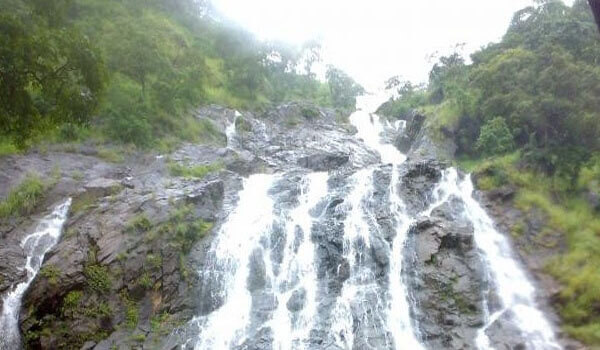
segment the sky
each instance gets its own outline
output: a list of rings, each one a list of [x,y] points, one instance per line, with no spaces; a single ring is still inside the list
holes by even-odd
[[[514,12],[533,3],[532,0],[337,0],[213,0],[216,9],[224,16],[238,23],[265,40],[279,40],[298,45],[307,40],[317,39],[321,42],[323,63],[334,65],[344,70],[367,88],[380,87],[387,78],[397,75],[413,82],[425,82],[436,55],[452,53],[457,44],[465,44],[460,51],[465,56],[490,42],[499,41],[506,30]]]

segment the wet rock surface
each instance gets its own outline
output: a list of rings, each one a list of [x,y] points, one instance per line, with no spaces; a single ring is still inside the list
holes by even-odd
[[[282,217],[298,205],[303,190],[299,185],[303,176],[312,171],[329,172],[327,195],[311,210],[313,222],[309,233],[296,228],[294,240],[310,239],[315,248],[317,314],[305,345],[311,349],[345,349],[340,344],[354,336],[352,349],[393,349],[393,330],[385,330],[390,278],[402,278],[410,291],[411,312],[419,338],[429,349],[474,349],[476,332],[484,323],[483,292],[487,286],[481,260],[474,243],[473,228],[462,216],[462,203],[453,199],[433,210],[430,216],[418,216],[433,202],[432,192],[446,165],[425,130],[423,116],[414,113],[407,121],[406,132],[387,135],[409,158],[399,167],[381,164],[378,156],[355,137],[353,128],[339,119],[334,111],[295,102],[274,107],[259,115],[215,106],[203,107],[196,112],[197,118],[210,122],[219,133],[215,144],[185,144],[170,155],[129,154],[124,163],[116,164],[98,159],[93,151],[74,153],[55,152],[0,158],[0,199],[30,171],[49,176],[55,164],[59,164],[61,177],[32,217],[0,222],[0,296],[25,277],[19,269],[25,259],[19,244],[45,210],[66,197],[73,197],[73,206],[60,242],[46,255],[43,270],[28,290],[21,313],[21,329],[32,348],[131,349],[193,349],[192,339],[199,329],[193,318],[208,315],[224,305],[223,281],[217,274],[207,279],[197,271],[214,271],[209,254],[212,241],[238,201],[243,178],[256,173],[276,174],[285,171],[268,193],[275,200],[274,212]],[[309,305],[306,289],[293,287],[287,299],[278,301],[268,275],[279,273],[284,257],[284,222],[274,222],[272,231],[251,254],[248,263],[250,274],[245,282],[252,301],[247,337],[235,349],[270,350],[277,335],[267,323],[280,305],[296,318]],[[345,231],[353,214],[349,195],[357,185],[354,174],[365,169],[372,170],[366,199],[359,204],[368,209],[367,237],[348,243]],[[399,223],[390,206],[390,185],[394,174],[400,179],[397,191],[409,215],[416,218],[407,232],[401,276],[390,276],[391,264],[402,257],[391,254]],[[519,339],[508,340],[512,330],[501,322],[488,329],[493,343],[519,350]],[[219,164],[218,169],[201,178],[175,176],[171,171],[174,164],[184,167]],[[347,306],[352,334],[345,333],[332,315],[340,312],[340,300],[349,293],[358,293]],[[515,194],[508,189],[489,194],[489,203],[506,203]],[[489,204],[488,208],[506,222],[522,216]],[[534,236],[535,219],[527,222]],[[226,131],[233,124],[235,135]]]

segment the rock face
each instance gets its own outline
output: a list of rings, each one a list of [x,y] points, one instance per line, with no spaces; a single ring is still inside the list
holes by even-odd
[[[94,152],[33,154],[0,159],[0,183],[12,186],[30,170],[49,175],[54,163],[60,163],[62,175],[34,216],[0,222],[0,296],[25,277],[19,268],[25,259],[19,245],[21,238],[50,205],[68,196],[73,198],[72,210],[60,242],[46,256],[43,267],[25,297],[20,320],[26,347],[39,349],[193,349],[204,320],[227,303],[223,278],[206,276],[203,271],[217,271],[212,243],[240,201],[240,192],[249,174],[278,174],[267,194],[273,201],[273,222],[268,233],[250,248],[246,266],[250,272],[243,282],[251,301],[245,336],[232,349],[270,350],[281,335],[270,321],[282,309],[296,323],[312,305],[316,309],[303,344],[309,349],[397,349],[393,339],[397,329],[389,326],[388,307],[396,296],[391,281],[401,280],[409,292],[409,311],[418,340],[429,349],[475,349],[475,337],[485,318],[483,303],[487,282],[474,240],[473,227],[464,219],[462,203],[453,198],[426,214],[446,163],[439,160],[453,151],[452,145],[441,151],[428,136],[424,116],[414,113],[407,118],[405,132],[386,135],[409,159],[398,167],[381,163],[379,157],[354,136],[354,129],[339,119],[334,111],[299,103],[287,103],[258,115],[210,105],[196,111],[197,118],[212,124],[216,132],[211,144],[185,144],[170,155],[131,154],[122,165],[98,160]],[[274,284],[280,273],[294,265],[289,258],[301,254],[300,243],[309,241],[314,251],[315,290],[309,290],[290,277],[286,283]],[[302,183],[308,173],[327,172],[327,192],[298,220],[310,220],[309,228],[287,226],[307,192]],[[501,321],[487,329],[492,343],[519,350],[519,339],[510,339],[511,329]],[[198,178],[179,176],[172,169],[211,164],[216,170]],[[512,196],[510,189],[489,195],[489,201],[509,201]],[[401,249],[394,251],[394,243],[401,233],[407,236]],[[400,210],[392,205],[396,192],[402,202]],[[400,225],[408,223],[407,232],[399,232]],[[0,198],[8,192],[0,185]],[[497,214],[510,218],[511,212]],[[401,262],[402,270],[393,270]],[[535,220],[529,223],[535,231]]]
[[[418,306],[415,318],[425,342],[431,349],[475,349],[474,341],[478,330],[484,323],[483,301],[484,279],[480,257],[474,244],[473,229],[471,225],[460,218],[459,211],[455,208],[460,208],[461,203],[454,203],[457,206],[445,204],[433,211],[430,217],[419,219],[411,229],[407,248],[415,253],[407,256],[407,263],[414,269],[410,274],[409,285]]]

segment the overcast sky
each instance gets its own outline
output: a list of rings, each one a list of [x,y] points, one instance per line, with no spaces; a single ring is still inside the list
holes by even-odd
[[[319,38],[323,46],[323,58],[326,63],[331,63],[341,68],[367,87],[379,86],[386,79],[395,74],[415,82],[425,81],[433,62],[428,57],[435,53],[450,53],[456,44],[465,43],[464,53],[467,54],[492,41],[498,41],[505,31],[514,12],[519,9],[532,4],[532,0],[354,0],[212,0],[216,7],[223,15],[241,24],[262,39],[276,39],[298,44],[310,39]]]

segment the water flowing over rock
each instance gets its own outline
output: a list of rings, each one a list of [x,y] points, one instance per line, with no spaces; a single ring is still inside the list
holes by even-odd
[[[45,254],[56,244],[60,236],[71,203],[70,199],[55,208],[53,212],[41,220],[34,233],[27,236],[21,241],[21,246],[26,256],[26,263],[22,268],[27,274],[25,281],[18,284],[2,299],[2,312],[0,315],[0,329],[2,332],[0,339],[0,349],[5,350],[18,349],[21,345],[20,334],[18,326],[18,321],[23,296],[41,268]]]
[[[196,349],[465,349],[518,348],[544,349],[557,346],[551,326],[536,308],[531,285],[514,260],[506,243],[469,192],[469,179],[430,156],[408,152],[411,146],[422,148],[429,143],[420,140],[422,119],[416,114],[413,119],[418,125],[390,125],[371,112],[383,101],[377,96],[365,96],[359,100],[359,110],[349,118],[357,131],[356,139],[364,145],[347,154],[318,151],[299,157],[289,152],[287,156],[303,168],[322,173],[279,169],[275,175],[254,175],[247,179],[238,203],[213,243],[209,261],[199,272],[211,292],[202,294],[201,298],[214,298],[211,307],[195,319],[185,346]],[[515,295],[504,282],[507,272],[526,288]],[[263,142],[251,136],[242,148],[253,148]],[[392,144],[395,137],[402,150],[415,156],[409,159]],[[262,138],[273,141],[280,134]],[[282,112],[275,112],[270,118],[280,117]],[[256,129],[260,123],[248,121]],[[252,202],[246,198],[254,191]],[[259,224],[249,224],[254,218]],[[380,161],[373,161],[373,153]]]
[[[551,324],[537,307],[535,288],[513,253],[508,241],[474,198],[470,177],[448,166],[424,130],[424,117],[414,113],[408,120],[391,123],[374,113],[386,96],[368,95],[358,98],[358,109],[345,124],[332,110],[295,103],[282,104],[260,115],[211,105],[198,110],[196,117],[212,124],[224,141],[219,145],[184,145],[165,160],[161,155],[134,161],[131,166],[109,167],[85,175],[78,188],[71,190],[78,208],[65,223],[69,233],[48,251],[45,264],[61,270],[55,284],[30,274],[18,276],[18,266],[1,266],[0,272],[15,271],[14,278],[0,286],[4,299],[20,280],[30,287],[11,319],[23,332],[39,332],[42,322],[49,331],[71,326],[74,334],[106,333],[77,346],[97,350],[138,348],[239,350],[488,349],[560,349]],[[82,313],[65,320],[61,311],[68,294],[83,291],[82,305],[107,305],[114,313],[94,318]],[[220,163],[225,168],[198,180],[167,175],[171,163],[186,166]],[[182,247],[173,241],[181,225],[190,220],[211,224],[205,235]],[[89,263],[109,271],[117,271],[101,292],[90,292]],[[47,331],[35,346],[44,349],[58,348],[66,336]],[[124,326],[132,304],[138,313],[137,325]],[[158,333],[154,330],[164,314],[174,321]],[[90,209],[81,210],[81,200],[94,199]],[[187,209],[185,221],[172,208]],[[19,255],[16,249],[0,248],[13,256]]]

